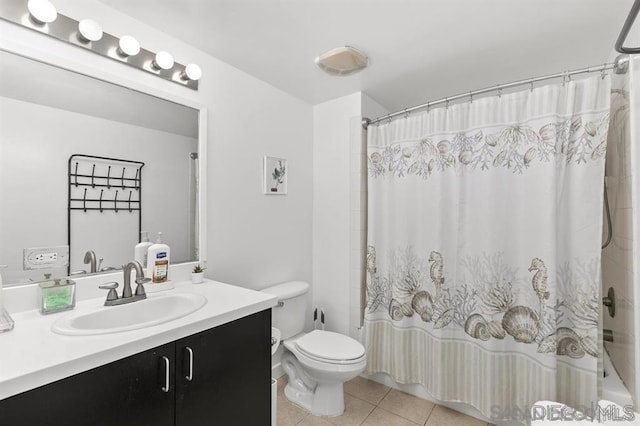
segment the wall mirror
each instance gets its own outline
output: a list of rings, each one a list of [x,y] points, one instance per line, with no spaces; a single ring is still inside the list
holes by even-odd
[[[0,51],[0,195],[3,201],[0,211],[0,263],[8,266],[2,272],[6,284],[27,284],[53,277],[91,273],[91,263],[85,263],[86,252],[96,253],[95,273],[113,271],[134,258],[134,246],[140,241],[139,230],[147,231],[152,242],[161,231],[165,242],[171,246],[171,264],[199,260],[199,179],[202,162],[199,158],[200,110],[5,51]],[[30,270],[30,259],[25,269],[24,249],[66,246],[70,247],[67,267],[43,263]]]

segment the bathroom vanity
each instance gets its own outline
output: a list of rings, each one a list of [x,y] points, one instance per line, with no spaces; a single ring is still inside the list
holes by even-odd
[[[265,294],[208,280],[204,285],[176,284],[175,292],[197,292],[207,297],[207,305],[185,317],[149,328],[95,336],[63,336],[50,331],[51,325],[64,314],[41,316],[35,311],[15,314],[16,330],[0,336],[0,396],[0,418],[3,425],[182,425],[219,424],[270,425],[271,395],[270,377],[271,369],[270,343],[271,327],[271,308],[277,300]],[[24,351],[14,344],[22,340]],[[91,300],[83,303],[93,304],[98,301]]]

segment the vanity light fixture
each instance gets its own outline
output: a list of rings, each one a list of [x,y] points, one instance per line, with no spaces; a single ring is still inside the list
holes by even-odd
[[[135,38],[129,35],[117,37],[105,31],[98,22],[92,19],[77,20],[59,13],[51,0],[0,0],[0,19],[4,20],[90,51],[102,56],[119,62],[188,88],[198,91],[199,81],[202,75],[202,71],[199,66],[192,64],[186,66],[182,63],[176,62],[171,54],[165,51],[156,53],[143,48]]]
[[[96,21],[89,19],[84,19],[79,22],[78,27],[78,37],[81,42],[92,42],[99,41],[103,36],[103,31],[100,25]]]
[[[137,55],[140,51],[140,43],[133,37],[129,35],[125,35],[120,38],[118,46],[118,53],[122,56],[126,57],[133,56]]]
[[[30,16],[33,22],[39,25],[43,25],[51,23],[55,21],[57,17],[57,11],[54,5],[50,1],[46,0],[29,0],[27,6]]]
[[[186,65],[185,69],[180,75],[180,76],[183,80],[187,80],[196,81],[200,79],[202,75],[202,71],[200,67],[196,64],[191,63],[191,64]]]
[[[158,70],[168,70],[173,68],[175,62],[173,56],[169,52],[165,51],[160,51],[156,53],[155,58],[152,62],[153,67]]]

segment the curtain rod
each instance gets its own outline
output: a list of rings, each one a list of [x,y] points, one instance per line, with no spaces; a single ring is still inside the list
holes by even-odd
[[[407,115],[412,112],[444,103],[447,103],[468,97],[472,100],[473,96],[486,93],[514,87],[529,84],[533,87],[533,83],[558,78],[569,78],[573,75],[596,72],[604,72],[608,70],[615,69],[616,74],[623,74],[627,72],[629,59],[627,55],[619,55],[613,63],[606,63],[602,65],[557,73],[513,82],[504,84],[500,84],[482,89],[463,93],[451,97],[447,97],[408,108],[373,119],[362,118],[362,126],[366,129],[369,125],[378,123],[385,120],[390,120],[401,115]]]
[[[615,45],[615,50],[619,52],[619,53],[630,54],[640,53],[640,48],[628,48],[623,46],[624,42],[625,42],[637,16],[640,10],[640,0],[635,0],[635,1],[624,23]]]

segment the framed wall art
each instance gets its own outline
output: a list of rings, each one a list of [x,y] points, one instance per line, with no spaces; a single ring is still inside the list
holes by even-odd
[[[264,194],[273,195],[282,195],[287,194],[287,187],[288,175],[287,160],[283,158],[264,156],[263,163],[263,190]]]

